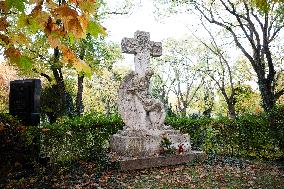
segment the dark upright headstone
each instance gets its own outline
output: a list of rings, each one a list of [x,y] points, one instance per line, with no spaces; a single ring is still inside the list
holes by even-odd
[[[11,115],[16,116],[21,119],[24,125],[38,125],[40,122],[40,99],[41,85],[41,81],[38,79],[29,79],[25,80],[19,80],[11,81],[10,84],[9,108],[9,110]]]

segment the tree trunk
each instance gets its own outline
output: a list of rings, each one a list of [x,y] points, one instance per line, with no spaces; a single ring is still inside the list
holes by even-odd
[[[63,76],[62,72],[61,67],[57,66],[52,66],[51,69],[53,73],[54,77],[56,81],[56,85],[55,89],[58,90],[59,98],[61,99],[62,105],[62,112],[60,112],[60,114],[65,115],[72,115],[73,111],[73,106],[72,97],[68,94],[67,94]],[[54,52],[55,62],[59,61],[59,49],[55,47]]]
[[[82,100],[83,88],[84,75],[78,75],[78,87],[76,101],[76,114],[79,115],[84,111],[83,102]]]
[[[233,103],[231,102],[228,103],[227,101],[228,109],[228,115],[231,119],[235,119],[236,117],[235,107]]]
[[[259,89],[261,93],[262,101],[263,105],[262,105],[265,111],[267,112],[271,110],[275,104],[276,102],[274,93],[270,83],[272,83],[268,81],[268,79],[263,78],[265,79],[259,79],[258,81]]]

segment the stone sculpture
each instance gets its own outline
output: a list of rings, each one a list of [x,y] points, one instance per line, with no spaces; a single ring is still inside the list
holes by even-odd
[[[151,156],[159,154],[162,137],[166,136],[174,143],[189,143],[189,136],[186,134],[182,134],[178,131],[173,129],[169,126],[164,126],[165,112],[163,104],[159,100],[152,97],[149,92],[150,80],[153,72],[149,66],[151,56],[157,57],[162,55],[162,43],[150,41],[150,35],[148,32],[136,31],[134,37],[135,38],[124,38],[122,41],[122,52],[134,54],[135,72],[132,71],[126,75],[119,89],[118,94],[119,99],[118,104],[119,112],[125,124],[124,129],[111,137],[110,145],[112,150],[120,155],[129,157],[138,156]]]

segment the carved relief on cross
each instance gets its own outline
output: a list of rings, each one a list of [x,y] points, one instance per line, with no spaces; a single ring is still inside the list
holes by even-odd
[[[140,31],[136,31],[134,35],[134,38],[123,38],[121,44],[122,51],[123,53],[134,54],[134,58],[135,70],[140,76],[144,76],[146,72],[147,69],[149,69],[150,59],[151,55],[153,57],[158,57],[162,55],[162,43],[160,42],[156,42],[150,41],[150,33],[148,32]]]

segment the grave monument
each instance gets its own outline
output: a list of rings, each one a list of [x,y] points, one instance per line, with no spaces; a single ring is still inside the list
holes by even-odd
[[[22,123],[25,125],[35,125],[33,126],[39,125],[40,121],[40,101],[41,81],[38,79],[27,79],[25,80],[15,80],[10,82],[9,106],[9,111],[11,115],[16,116],[21,119]]]
[[[150,35],[148,32],[138,31],[134,33],[134,38],[123,38],[121,44],[122,52],[125,53],[134,54],[135,71],[132,71],[126,75],[120,86],[118,93],[119,98],[118,103],[119,112],[125,124],[124,129],[113,135],[110,140],[110,145],[111,151],[121,157],[120,165],[126,170],[152,167],[159,166],[172,165],[186,162],[190,160],[198,158],[197,156],[204,155],[204,152],[195,152],[191,151],[189,135],[180,133],[180,131],[174,129],[164,124],[165,116],[164,106],[159,100],[152,97],[149,92],[150,79],[153,73],[149,65],[151,56],[154,57],[158,57],[162,55],[162,43],[150,41]],[[179,156],[175,155],[166,157],[161,154],[161,142],[165,137],[177,148],[178,146],[186,144],[185,154],[191,154],[189,155]]]

